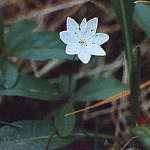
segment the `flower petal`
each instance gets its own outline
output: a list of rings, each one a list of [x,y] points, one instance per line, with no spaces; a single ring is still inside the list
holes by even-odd
[[[73,43],[66,46],[66,53],[69,54],[77,54],[81,51],[81,47],[80,44],[77,43]]]
[[[105,56],[106,54],[102,47],[98,45],[94,44],[87,44],[86,49],[87,52],[92,55]]]
[[[76,32],[80,31],[79,30],[79,25],[75,20],[70,17],[68,17],[67,20],[67,31]]]
[[[81,23],[80,26],[81,31],[84,32],[87,27],[86,18],[84,18]]]
[[[98,22],[98,18],[96,17],[92,19],[87,22],[87,27],[85,35],[85,40],[86,40],[92,37],[96,32]]]
[[[78,55],[79,59],[85,64],[87,64],[89,61],[91,57],[92,56],[85,51],[86,50],[82,51],[82,49]]]
[[[93,37],[88,40],[89,41],[87,42],[94,43],[97,45],[101,45],[105,43],[107,40],[108,42],[109,36],[107,34],[101,33],[96,33]]]
[[[74,43],[78,43],[79,39],[78,41],[78,36],[77,35],[72,33],[73,32],[63,31],[61,32],[60,33],[60,39],[66,44]]]

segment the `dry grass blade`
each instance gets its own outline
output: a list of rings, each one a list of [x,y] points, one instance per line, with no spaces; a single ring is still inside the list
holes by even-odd
[[[90,109],[100,106],[107,103],[111,102],[120,98],[126,96],[130,94],[130,90],[127,90],[123,92],[118,94],[119,95],[117,95],[110,97],[109,98],[95,104],[86,108],[80,110],[70,113],[66,114],[65,116],[71,115],[76,113],[84,111]],[[141,89],[149,85],[150,85],[150,80],[140,85],[140,89]]]

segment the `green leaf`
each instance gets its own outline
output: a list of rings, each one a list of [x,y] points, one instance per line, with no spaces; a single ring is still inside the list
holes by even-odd
[[[139,100],[138,102],[139,96],[139,90],[140,92],[139,88],[140,84],[141,72],[141,52],[139,46],[135,51],[133,58],[133,62],[131,70],[130,82],[131,100],[131,108],[132,112],[131,110],[132,118],[132,123],[134,126],[136,122],[138,117],[137,118],[138,114],[138,110]]]
[[[39,78],[36,78],[32,76],[20,76],[17,83],[16,84],[12,89],[5,89],[0,86],[0,95],[18,96],[22,96],[32,98],[44,100],[58,100],[63,99],[63,97],[64,95],[54,86],[50,84],[48,84],[50,83]]]
[[[69,81],[69,77],[64,75],[62,75],[62,77],[61,75],[59,79],[60,81],[60,88],[63,93],[68,94],[68,89]],[[76,80],[72,78],[71,83],[71,93],[74,89],[75,91],[77,81]]]
[[[4,87],[8,89],[8,88],[12,88],[12,87],[17,81],[19,74],[19,70],[16,64],[10,61],[11,60],[2,59],[2,61],[0,61],[0,79],[1,83],[3,86]]]
[[[2,7],[0,7],[0,51],[3,51],[4,47],[3,34],[3,16]]]
[[[67,55],[65,51],[65,49],[66,45],[61,41],[59,37],[59,33],[58,32],[50,31],[38,31],[40,32],[35,32],[31,34],[16,44],[14,48],[13,49],[10,54],[14,56],[15,56],[27,59],[34,60],[44,60],[54,58],[59,58],[68,59],[72,60],[74,55]]]
[[[138,138],[145,148],[147,148],[147,150],[149,150],[150,148],[150,125],[146,125],[142,126],[138,126],[133,128],[133,130],[132,130],[135,135],[139,137]]]
[[[115,10],[116,14],[119,19],[120,23],[123,29],[124,27],[124,17],[126,17],[127,23],[127,25],[128,27],[132,25],[132,21],[134,9],[134,0],[128,0],[124,1],[120,0],[111,0],[111,2]]]
[[[56,112],[55,117],[55,125],[57,125],[57,131],[59,132],[60,136],[66,137],[67,136],[71,135],[75,127],[76,117],[76,115],[63,116],[66,114],[72,112],[76,111],[75,110],[72,104],[70,103],[68,103],[64,105],[66,105],[65,108],[63,104],[60,108],[59,106],[59,108]],[[57,123],[58,121],[58,125]],[[63,117],[60,117],[61,116]]]
[[[21,126],[24,128],[19,129],[8,126],[3,126],[5,127],[0,128],[0,149],[3,150],[34,150],[43,150],[46,144],[50,134],[51,134],[54,126],[50,120],[42,120],[34,121],[36,120],[32,120],[28,121],[21,121],[15,122],[12,124]],[[56,149],[61,148],[70,144],[76,140],[86,137],[82,134],[75,134],[68,138],[61,138],[60,136],[56,135],[53,136],[52,142],[49,148],[50,149]]]
[[[22,40],[26,37],[30,35],[32,32],[33,28],[37,27],[36,26],[36,23],[34,21],[25,19],[26,20],[22,20],[15,23],[11,26],[9,31],[6,37],[6,49],[5,49],[7,53],[8,53],[12,52],[12,50],[16,45],[16,44]]]
[[[76,92],[72,94],[71,99],[75,100],[80,101],[102,100],[110,97],[120,93],[128,89],[127,88],[127,87],[118,80],[116,78],[112,77],[104,78],[105,77],[100,77],[100,78],[96,80],[86,84],[80,89]]]
[[[119,21],[123,31],[125,41],[126,45],[126,49],[125,51],[127,62],[128,68],[130,72],[130,66],[132,63],[132,23],[134,8],[134,0],[111,0],[111,2],[114,8],[118,18],[119,18]]]
[[[149,38],[150,38],[150,29],[149,31],[150,27],[150,16],[149,18],[150,14],[150,3],[142,2],[136,2],[135,7],[134,15],[134,19],[144,31],[145,31]]]

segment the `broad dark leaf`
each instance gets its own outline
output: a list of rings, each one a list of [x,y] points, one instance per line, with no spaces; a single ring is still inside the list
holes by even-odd
[[[22,121],[14,122],[13,124],[22,126],[23,128],[20,129],[11,127],[9,126],[5,126],[1,128],[0,129],[0,149],[3,150],[43,150],[45,147],[47,143],[49,136],[52,132],[53,128],[54,127],[52,122],[49,120],[37,120],[39,121],[33,120],[29,120],[31,121]],[[76,135],[73,135],[68,138],[63,138],[58,135],[54,135],[50,146],[49,149],[57,149],[66,146],[74,141],[85,137],[85,135],[77,134],[79,135],[74,134]]]
[[[0,95],[18,96],[22,96],[32,98],[44,100],[58,100],[63,99],[64,94],[61,93],[59,89],[58,89],[54,86],[50,84],[46,81],[43,80],[39,78],[36,78],[32,76],[27,76],[28,75],[24,76],[20,76],[17,83],[16,84],[13,88],[9,89],[4,89],[1,85],[0,88]]]
[[[123,83],[120,82],[120,81],[113,77],[103,78],[105,77],[100,77],[100,78],[96,80],[86,84],[80,89],[74,93],[72,94],[71,99],[79,101],[89,101],[94,100],[92,101],[98,100],[102,100],[118,94],[128,89],[127,88]]]

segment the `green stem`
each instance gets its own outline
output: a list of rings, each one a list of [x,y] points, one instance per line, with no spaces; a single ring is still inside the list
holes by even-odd
[[[60,118],[63,117],[64,113],[62,111],[61,115],[60,115],[58,120],[54,126],[54,127],[50,136],[46,145],[45,149],[43,150],[48,150],[49,147],[55,133],[58,125],[60,121]],[[65,105],[63,109],[65,111],[67,108],[66,109],[67,105]]]
[[[70,98],[71,92],[71,86],[72,76],[72,72],[69,77],[69,81],[68,90],[68,100]],[[73,60],[73,65],[75,60],[76,55],[74,55]],[[73,67],[72,66],[72,68],[73,68]]]
[[[98,136],[98,138],[108,139],[112,140],[116,140],[120,142],[120,143],[124,143],[125,142],[124,139],[116,137],[110,135],[102,134],[99,133],[97,136]],[[95,133],[89,132],[85,133],[84,134],[93,138],[95,137]],[[78,135],[76,134],[82,135],[82,133],[76,133],[73,135]]]
[[[58,125],[60,121],[60,118],[62,118],[64,114],[62,111],[61,115],[60,115],[58,120],[54,126],[53,130],[48,140],[48,141],[44,150],[48,150],[49,147],[55,133]],[[72,72],[69,77],[68,91],[68,95],[67,100],[69,100],[71,94],[71,86],[72,76]],[[64,112],[67,108],[67,104],[70,102],[68,101],[66,105],[64,106],[63,110]],[[73,63],[74,63],[75,57],[77,55],[74,55],[73,59]]]
[[[19,128],[23,128],[23,127],[19,125],[15,125],[11,123],[3,122],[5,121],[0,121],[1,124],[4,124],[12,127]]]

